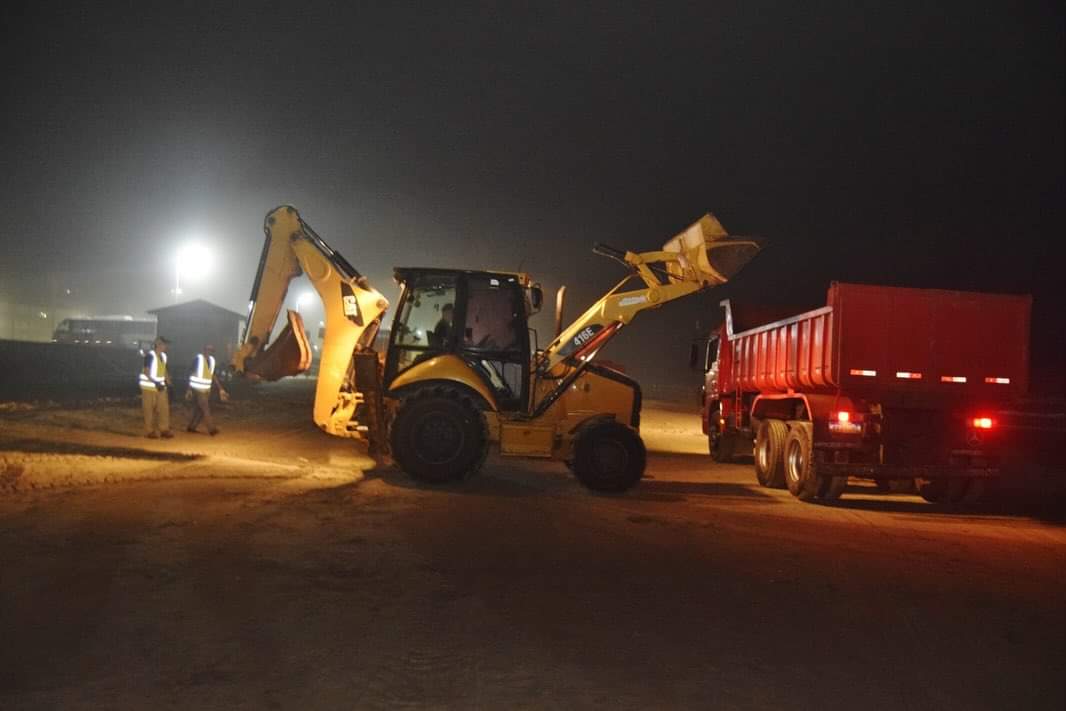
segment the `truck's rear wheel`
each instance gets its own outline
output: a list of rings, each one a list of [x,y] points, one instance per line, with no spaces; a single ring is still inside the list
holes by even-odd
[[[888,488],[890,493],[907,494],[912,494],[916,493],[917,489],[915,480],[912,477],[907,479],[894,479],[888,481]]]
[[[846,489],[848,481],[848,476],[836,476],[832,477],[819,477],[819,481],[818,485],[819,489],[818,498],[824,501],[835,501],[839,499]]]
[[[946,499],[948,486],[946,481],[942,479],[936,479],[932,480],[922,480],[918,482],[918,494],[929,503],[940,503]]]
[[[459,388],[442,385],[422,387],[404,398],[397,411],[390,433],[391,453],[401,469],[417,480],[428,483],[439,484],[462,479],[477,472],[481,467],[488,452],[489,438],[484,417],[469,395]]]
[[[774,419],[767,419],[760,424],[756,438],[754,453],[755,469],[758,482],[764,487],[781,488],[786,482],[784,459],[785,443],[789,433],[786,425],[783,421]]]
[[[961,503],[966,495],[969,484],[969,480],[965,478],[952,478],[947,481],[947,486],[944,501],[948,503],[955,504]]]
[[[786,483],[790,493],[803,501],[810,501],[818,496],[822,487],[822,482],[818,481],[814,471],[812,431],[809,424],[801,423],[794,426],[787,436],[784,448],[784,466]]]
[[[638,433],[618,422],[609,421],[591,425],[579,434],[574,446],[574,454],[572,470],[579,481],[593,491],[612,493],[628,490],[639,482],[643,475],[646,464],[646,449]]]
[[[962,499],[962,503],[967,504],[975,504],[980,502],[984,497],[987,488],[985,479],[979,478],[973,478],[969,480],[967,489]]]

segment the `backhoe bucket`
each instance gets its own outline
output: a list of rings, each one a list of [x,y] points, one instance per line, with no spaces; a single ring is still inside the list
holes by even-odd
[[[730,236],[715,217],[708,213],[696,223],[664,244],[661,251],[679,253],[681,257],[680,261],[664,263],[666,270],[673,277],[680,280],[694,280],[705,286],[714,286],[727,282],[747,264],[761,249],[760,243],[753,238]]]
[[[311,350],[300,314],[292,310],[288,310],[287,324],[269,346],[245,362],[245,373],[263,380],[272,381],[306,372],[310,369],[312,360]]]

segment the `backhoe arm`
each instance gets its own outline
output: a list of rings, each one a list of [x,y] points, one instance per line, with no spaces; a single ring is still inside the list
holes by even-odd
[[[592,359],[604,344],[641,312],[727,281],[758,253],[760,246],[755,239],[729,236],[715,217],[708,213],[689,228],[666,243],[660,251],[633,253],[598,244],[594,249],[596,253],[616,259],[631,269],[631,274],[602,297],[562,332],[545,350],[538,365],[538,373],[560,372],[562,365],[577,366]],[[642,288],[623,291],[623,287],[637,277],[644,283]]]
[[[360,426],[355,417],[355,409],[362,401],[355,382],[353,355],[357,352],[369,350],[389,302],[353,267],[314,232],[293,207],[281,206],[267,215],[264,225],[266,239],[251,296],[248,325],[233,359],[234,369],[239,373],[266,380],[273,380],[307,371],[311,364],[311,352],[299,314],[289,310],[287,324],[272,344],[267,345],[292,280],[302,273],[306,274],[322,300],[325,314],[325,328],[314,407],[314,422],[328,433],[340,436],[356,436]]]

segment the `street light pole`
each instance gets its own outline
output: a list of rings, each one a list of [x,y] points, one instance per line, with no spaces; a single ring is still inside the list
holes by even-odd
[[[182,293],[180,285],[181,267],[181,260],[179,256],[175,263],[175,287],[173,292],[176,302]]]

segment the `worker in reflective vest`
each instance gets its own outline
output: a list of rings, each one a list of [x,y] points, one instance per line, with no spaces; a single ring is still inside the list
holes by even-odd
[[[201,422],[206,425],[209,434],[213,436],[218,434],[220,430],[215,426],[210,409],[210,398],[212,386],[217,384],[222,401],[228,400],[228,394],[219,382],[215,372],[216,362],[213,345],[205,345],[201,353],[196,356],[189,379],[189,389],[186,396],[192,403],[192,416],[187,427],[187,432],[196,432],[198,427]]]
[[[171,384],[167,369],[167,347],[169,342],[164,337],[159,337],[154,340],[153,348],[145,354],[142,370],[139,377],[146,436],[150,438],[171,438],[169,404],[168,390]]]

